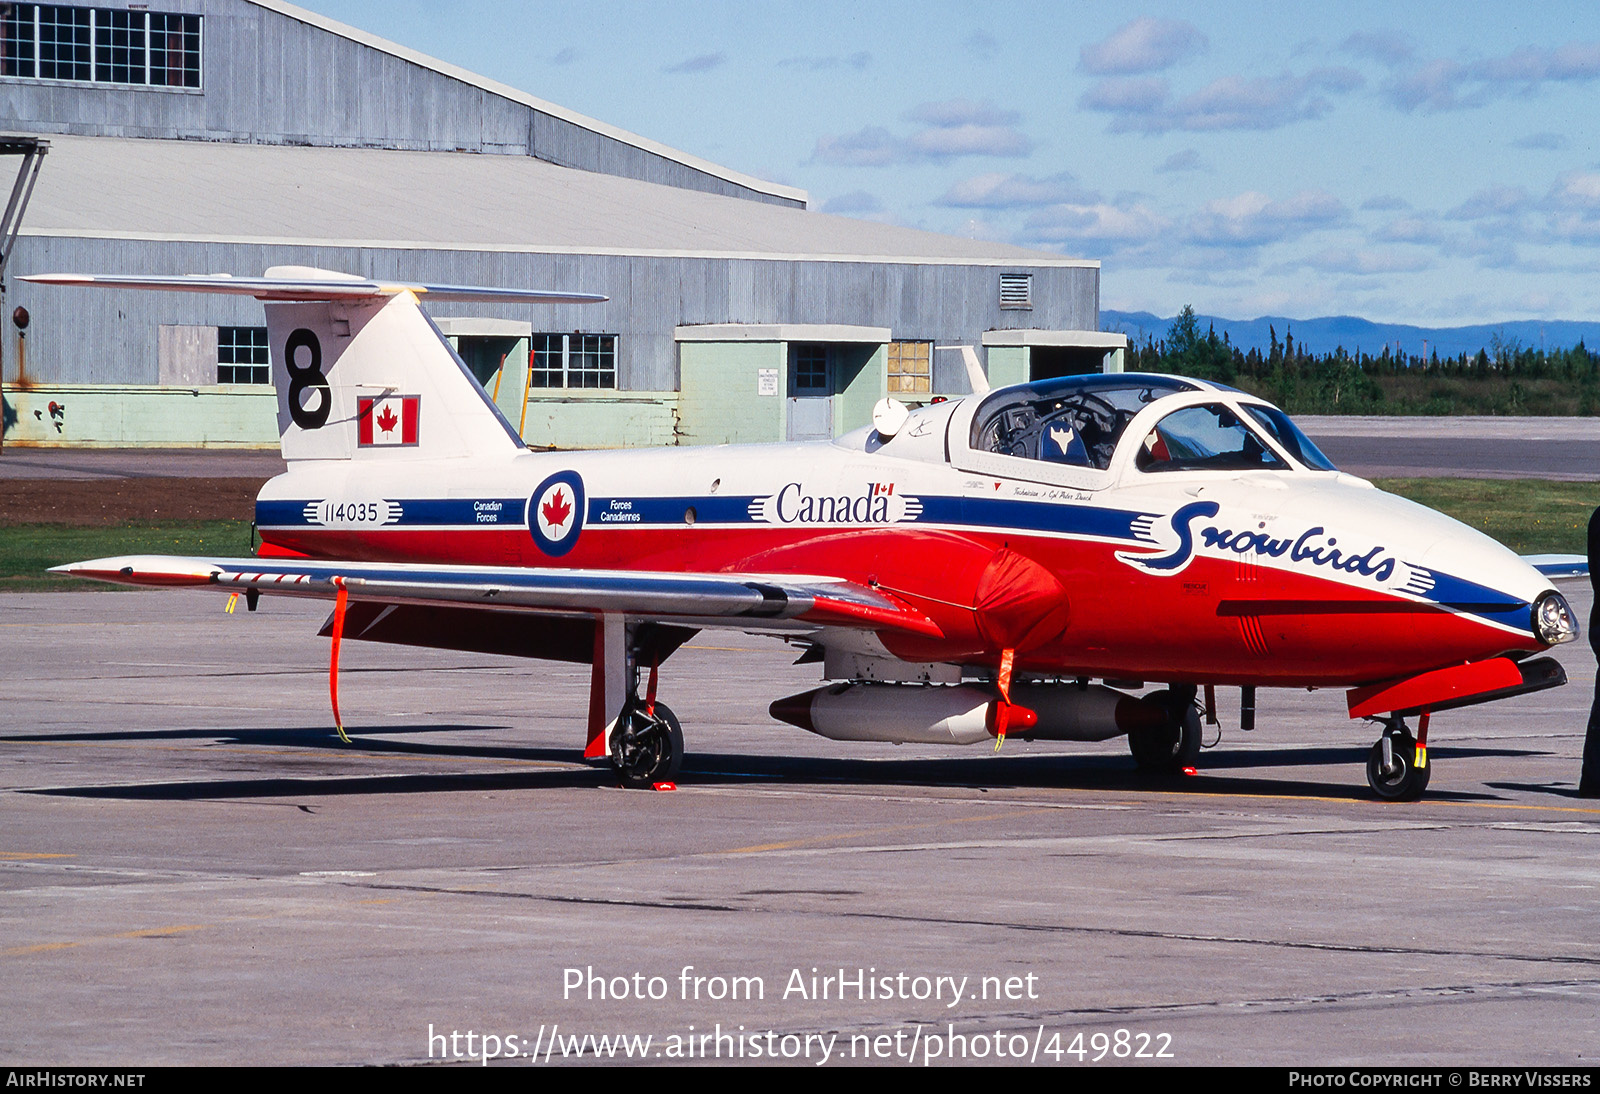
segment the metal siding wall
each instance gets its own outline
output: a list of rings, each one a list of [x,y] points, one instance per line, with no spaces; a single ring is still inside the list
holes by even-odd
[[[210,271],[257,275],[273,264],[305,264],[377,278],[593,291],[611,296],[607,304],[548,306],[437,305],[437,314],[531,320],[536,331],[586,331],[619,335],[619,388],[660,392],[678,386],[674,326],[725,322],[843,324],[889,327],[896,337],[978,345],[983,331],[1000,328],[1097,329],[1098,270],[1090,268],[1033,268],[1035,309],[1021,312],[998,310],[998,267],[534,254],[124,241],[22,236],[12,273],[64,271],[177,274]],[[22,303],[37,317],[29,336],[29,372],[39,379],[67,382],[155,383],[158,324],[261,325],[261,305],[247,298],[39,287],[11,279],[6,310]],[[947,393],[967,390],[958,354],[935,354],[934,387]],[[6,379],[15,377],[12,342],[6,342]]]
[[[161,0],[158,10],[203,14],[203,93],[56,85],[0,80],[0,126],[22,132],[397,148],[416,150],[458,150],[530,155],[573,167],[792,207],[801,203],[756,191],[557,118],[450,77],[241,0]]]

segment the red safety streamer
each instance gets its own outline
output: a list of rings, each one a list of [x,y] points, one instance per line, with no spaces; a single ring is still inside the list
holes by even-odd
[[[332,638],[329,679],[331,705],[337,733],[344,743],[352,743],[343,726],[339,709],[338,688],[338,677],[339,655],[346,614],[348,595],[345,580],[341,577],[334,577],[334,582],[337,588],[336,600],[331,633]]]
[[[995,752],[999,751],[1004,742],[1010,719],[1010,689],[1013,672],[1015,653],[1013,647],[1002,650],[997,681],[1002,701],[996,711],[996,739]]]

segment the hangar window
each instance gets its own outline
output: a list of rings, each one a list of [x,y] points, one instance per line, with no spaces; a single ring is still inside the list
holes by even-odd
[[[19,3],[0,6],[0,76],[133,86],[196,88],[201,87],[201,19],[199,15],[56,5]]]
[[[888,343],[887,376],[887,389],[889,394],[931,394],[931,342],[902,341]]]
[[[218,327],[218,351],[217,384],[270,384],[270,360],[266,327]]]
[[[530,369],[530,386],[537,388],[616,388],[616,335],[574,333],[570,334],[534,334],[531,340]]]

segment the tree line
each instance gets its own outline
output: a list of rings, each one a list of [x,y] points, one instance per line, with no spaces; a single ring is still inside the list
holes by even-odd
[[[1264,354],[1258,346],[1244,351],[1210,328],[1203,332],[1191,306],[1186,305],[1160,341],[1148,335],[1142,344],[1129,344],[1126,370],[1187,375],[1231,385],[1273,401],[1290,413],[1432,415],[1467,414],[1508,415],[1600,415],[1600,356],[1580,342],[1571,348],[1548,351],[1521,346],[1519,340],[1498,335],[1476,353],[1449,356],[1397,353],[1387,344],[1377,354],[1340,348],[1317,355],[1296,342],[1289,326],[1280,340],[1275,327],[1270,327],[1270,346]]]

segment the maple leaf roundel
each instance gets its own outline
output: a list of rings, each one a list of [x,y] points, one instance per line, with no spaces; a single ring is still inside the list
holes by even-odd
[[[555,556],[565,555],[575,544],[584,522],[585,510],[585,495],[581,477],[574,471],[563,471],[548,477],[531,494],[527,518],[528,525],[534,541],[546,555]]]

